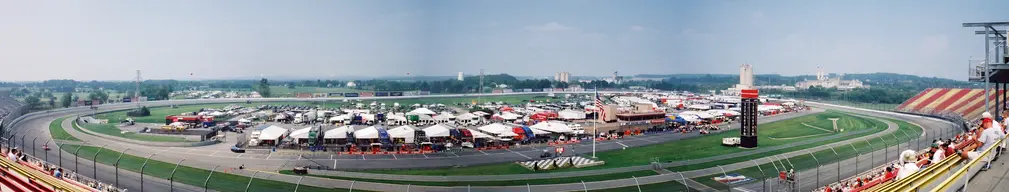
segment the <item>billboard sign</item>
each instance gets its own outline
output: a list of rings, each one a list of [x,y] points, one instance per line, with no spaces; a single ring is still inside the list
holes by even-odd
[[[389,96],[389,92],[375,92],[375,96],[380,97],[384,97]]]
[[[375,92],[360,92],[359,95],[361,97],[373,97],[375,96]]]
[[[359,94],[357,93],[344,93],[343,95],[346,97],[359,97]]]
[[[342,93],[328,93],[328,97],[343,97],[344,94]]]
[[[389,96],[404,96],[404,92],[391,92],[390,91]]]

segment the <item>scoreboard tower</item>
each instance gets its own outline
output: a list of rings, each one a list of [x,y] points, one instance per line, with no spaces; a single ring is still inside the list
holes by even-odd
[[[758,117],[757,107],[759,102],[758,95],[758,90],[754,89],[741,90],[741,104],[740,108],[741,112],[741,117],[740,121],[741,129],[740,146],[744,148],[754,148],[758,146],[757,127],[757,115]]]

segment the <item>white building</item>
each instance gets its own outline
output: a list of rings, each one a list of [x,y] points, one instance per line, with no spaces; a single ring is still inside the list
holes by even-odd
[[[752,65],[748,64],[742,64],[740,67],[740,82],[733,87],[723,91],[723,94],[728,95],[739,95],[741,90],[748,89],[755,89],[753,81],[754,77],[752,69]]]
[[[856,88],[869,88],[869,85],[864,85],[861,81],[857,80],[843,80],[843,75],[840,75],[834,78],[830,78],[823,70],[822,68],[818,68],[818,72],[816,74],[816,80],[809,80],[796,83],[795,87],[799,89],[807,89],[813,86],[820,86],[826,88],[836,88],[840,90],[848,90]]]
[[[463,72],[458,72],[457,79],[459,81],[463,81],[464,79],[464,77]]]
[[[568,72],[557,72],[554,78],[555,81],[565,82],[565,83],[569,82],[570,78],[570,73]]]
[[[346,87],[356,87],[356,83],[352,81],[348,82],[347,81]]]

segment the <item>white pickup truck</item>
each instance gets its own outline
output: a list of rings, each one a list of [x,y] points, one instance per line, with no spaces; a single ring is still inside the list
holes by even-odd
[[[722,144],[726,146],[739,146],[741,141],[739,137],[731,137],[727,138],[723,138],[722,140]]]

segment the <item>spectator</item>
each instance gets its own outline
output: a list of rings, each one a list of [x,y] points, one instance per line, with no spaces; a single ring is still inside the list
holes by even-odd
[[[994,122],[990,117],[989,113],[983,121],[982,128],[985,128],[981,132],[979,137],[975,138],[977,142],[981,144],[980,148],[976,148],[978,154],[994,146],[997,146],[997,142],[1004,136],[1001,132],[1001,130],[993,126]],[[987,170],[990,166],[991,158],[984,159],[985,165],[983,169]],[[994,158],[994,154],[989,156]]]
[[[916,164],[916,155],[915,151],[911,150],[907,150],[902,152],[900,156],[902,165],[898,171],[897,175],[895,180],[899,180],[907,177],[916,172],[920,169]]]
[[[944,150],[937,144],[933,144],[932,147],[934,154],[932,155],[931,164],[937,164],[943,159],[946,157],[945,154],[946,150]]]
[[[53,176],[58,178],[62,177],[62,168],[59,168],[55,170],[53,174]]]

